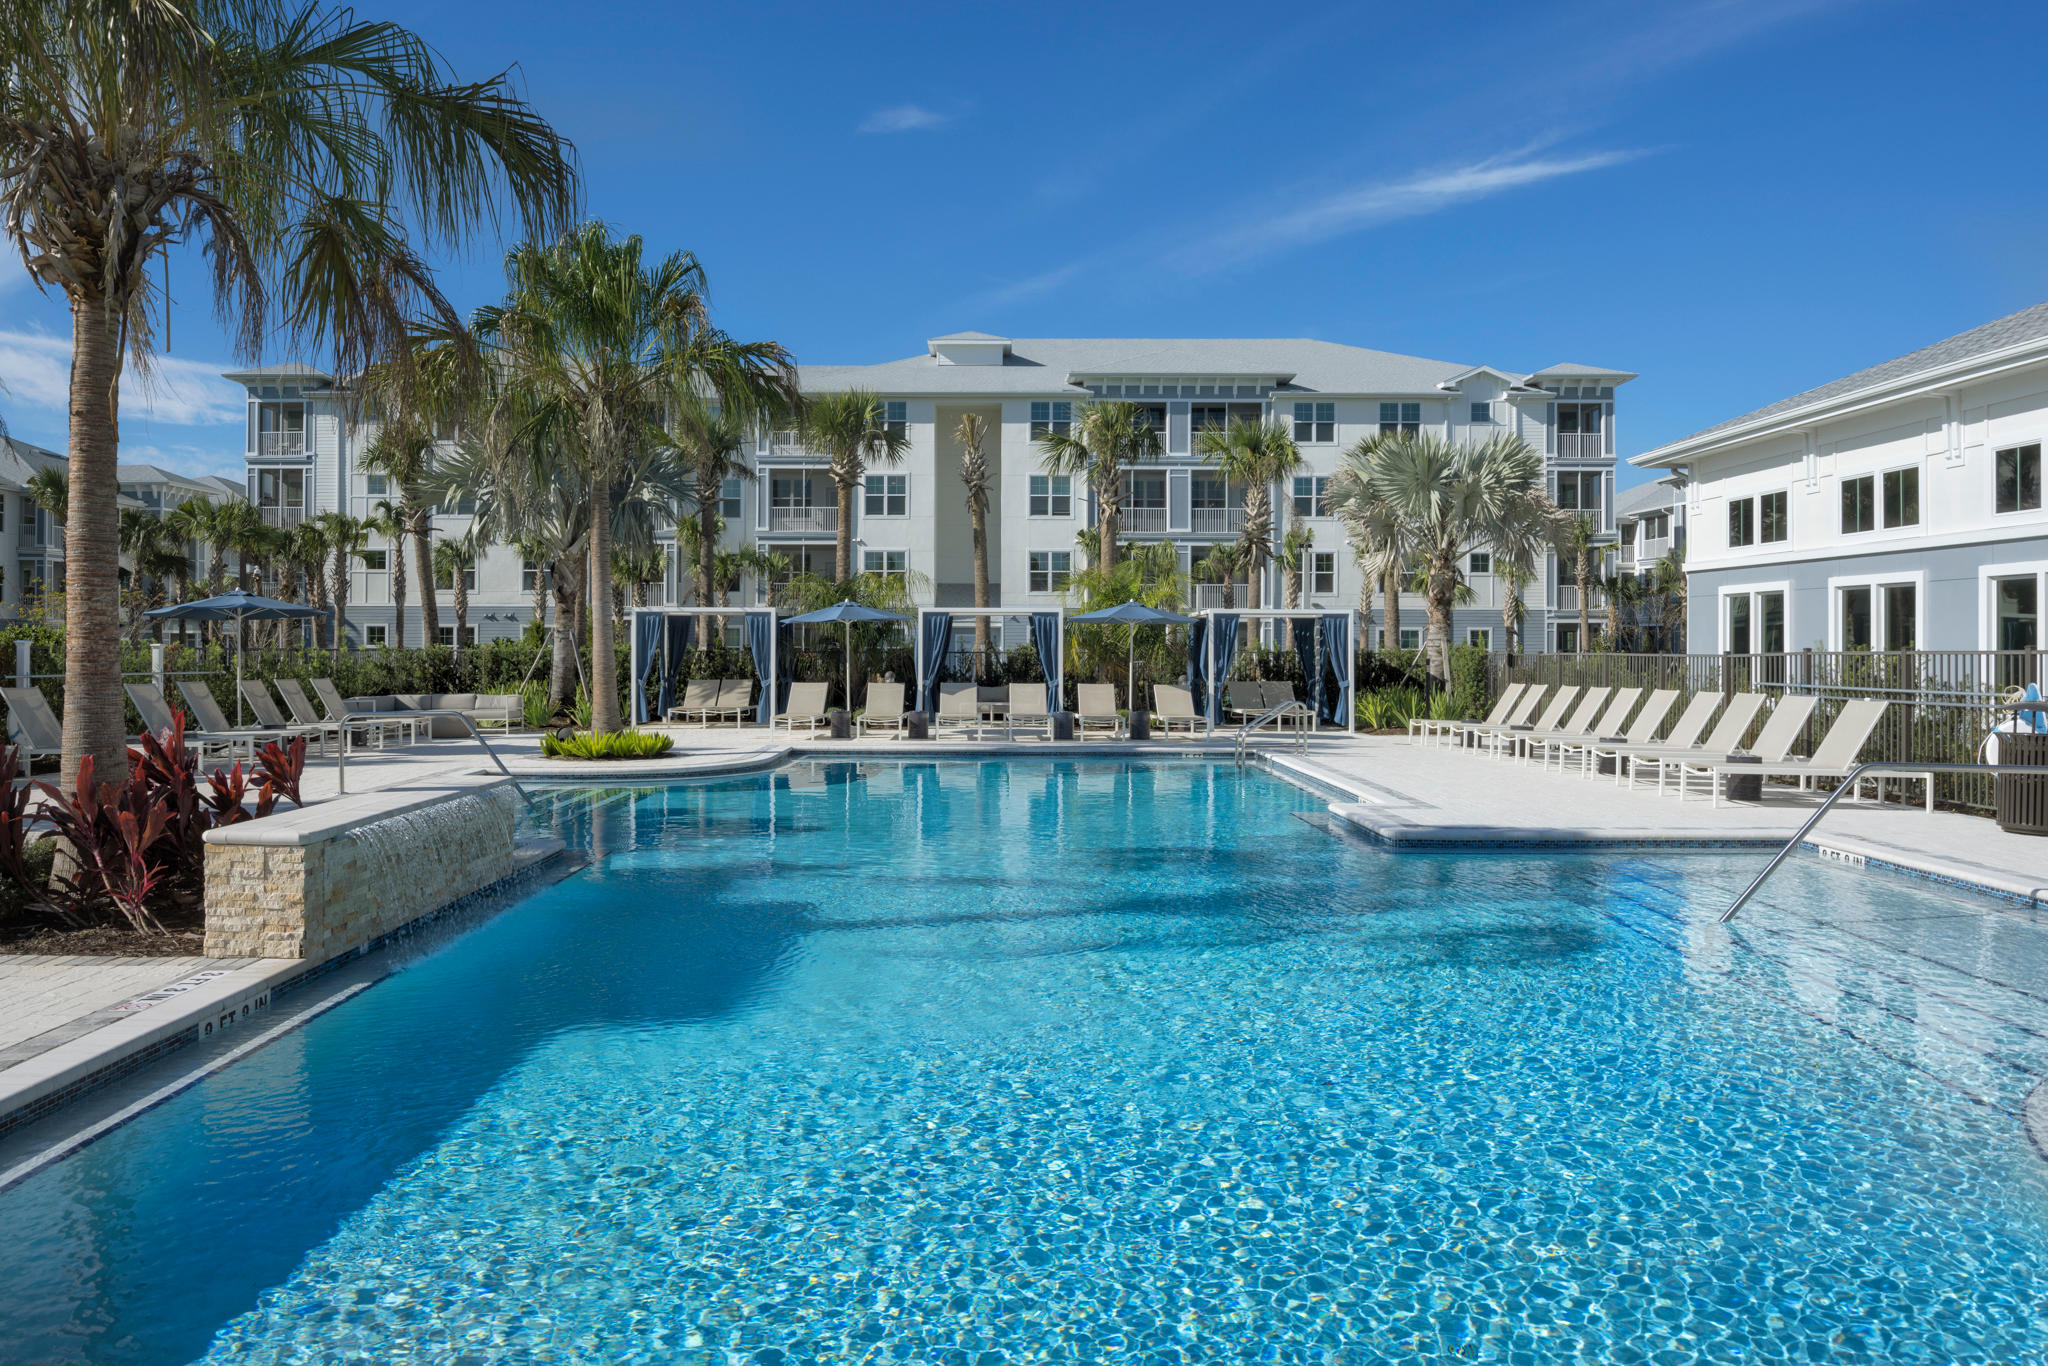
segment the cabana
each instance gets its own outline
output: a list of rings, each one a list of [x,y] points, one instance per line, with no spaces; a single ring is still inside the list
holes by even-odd
[[[1360,634],[1357,610],[1263,609],[1201,609],[1190,632],[1187,685],[1204,715],[1216,726],[1223,720],[1222,693],[1240,644],[1239,624],[1246,617],[1288,621],[1291,641],[1302,664],[1308,695],[1305,700],[1322,722],[1356,731],[1356,649]]]
[[[1040,608],[1020,610],[991,605],[987,607],[925,607],[918,610],[916,634],[916,673],[913,709],[936,715],[938,708],[940,679],[951,645],[954,618],[1028,618],[1031,639],[1046,675],[1048,711],[1062,711],[1065,628],[1065,612]]]
[[[696,620],[701,617],[743,617],[748,647],[763,691],[757,707],[757,724],[768,725],[787,701],[793,655],[788,639],[791,627],[771,608],[673,606],[631,608],[630,680],[633,724],[646,724],[650,707],[646,680],[650,666],[659,658],[660,674],[654,713],[665,717],[674,700],[674,678],[682,655],[695,645]]]

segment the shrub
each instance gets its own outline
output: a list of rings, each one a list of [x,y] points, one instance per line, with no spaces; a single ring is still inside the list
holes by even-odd
[[[563,741],[550,734],[543,734],[541,743],[542,751],[546,756],[593,760],[625,760],[659,757],[673,749],[674,739],[668,735],[639,731],[623,731],[611,733],[580,732]]]

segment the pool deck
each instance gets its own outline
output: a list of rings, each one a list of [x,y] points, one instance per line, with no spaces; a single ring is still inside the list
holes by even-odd
[[[1257,745],[1272,768],[1332,789],[1331,813],[1393,848],[1417,852],[1552,847],[1748,848],[1760,854],[1781,845],[1811,812],[1815,799],[1780,787],[1763,803],[1723,805],[1616,787],[1611,778],[1566,776],[1462,751],[1410,745],[1403,738],[1325,733],[1296,743],[1269,737]],[[0,1132],[62,1104],[71,1090],[119,1060],[145,1061],[189,1030],[231,1023],[266,1004],[272,987],[305,971],[299,960],[0,956]],[[999,728],[978,739],[840,741],[750,728],[672,728],[679,748],[660,762],[568,765],[541,757],[532,733],[497,738],[492,746],[521,781],[633,783],[746,772],[802,758],[867,757],[1230,755],[1229,736],[1123,743],[1094,738],[1082,742],[1004,741]],[[2048,842],[2006,834],[1986,818],[1908,806],[1843,803],[1830,814],[1810,842],[1819,853],[2048,906]],[[430,784],[457,774],[495,771],[478,744],[464,739],[365,753],[347,764],[350,795]],[[336,764],[314,760],[302,787],[310,805],[337,795]]]

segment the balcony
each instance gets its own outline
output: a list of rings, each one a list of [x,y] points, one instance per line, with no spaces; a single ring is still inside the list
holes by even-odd
[[[305,509],[301,506],[284,507],[267,505],[258,508],[259,517],[265,525],[283,528],[295,527],[303,522],[306,516]]]
[[[1195,508],[1191,510],[1190,533],[1197,535],[1224,535],[1235,534],[1243,529],[1245,518],[1244,509],[1240,506],[1220,508]]]
[[[809,507],[774,507],[769,510],[767,528],[770,532],[831,533],[837,530],[837,506]]]
[[[1167,530],[1167,513],[1165,507],[1133,507],[1127,506],[1122,509],[1120,519],[1120,530],[1129,534],[1164,534]]]
[[[1556,434],[1556,454],[1559,459],[1575,460],[1606,458],[1602,433],[1567,433],[1561,432]]]
[[[266,431],[258,434],[257,455],[263,458],[302,458],[307,454],[304,431]]]

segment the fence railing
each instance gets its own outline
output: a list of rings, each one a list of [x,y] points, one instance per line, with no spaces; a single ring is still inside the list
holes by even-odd
[[[2011,713],[1999,705],[2010,690],[2048,677],[2048,651],[1808,651],[1782,653],[1677,655],[1601,653],[1522,656],[1504,670],[1504,682],[1677,690],[1681,695],[1669,714],[1674,721],[1693,696],[1704,691],[1729,696],[1745,691],[1813,696],[1818,702],[1796,749],[1807,754],[1849,700],[1876,699],[1890,703],[1859,757],[1872,762],[1974,763],[1980,759],[1985,737]],[[1936,799],[1967,807],[1989,808],[1992,780],[1979,774],[1944,774],[1937,778]]]

